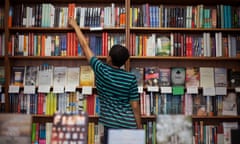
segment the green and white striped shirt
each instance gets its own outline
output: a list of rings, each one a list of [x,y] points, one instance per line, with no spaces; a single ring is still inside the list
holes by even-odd
[[[136,77],[133,73],[127,72],[121,69],[114,68],[106,64],[99,60],[95,57],[91,57],[90,64],[92,66],[95,76],[97,92],[99,96],[100,104],[100,115],[99,122],[108,127],[113,128],[137,128],[135,119],[132,108],[131,109],[130,101],[139,100],[139,97]]]

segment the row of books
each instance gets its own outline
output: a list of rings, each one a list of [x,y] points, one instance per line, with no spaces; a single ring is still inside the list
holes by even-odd
[[[5,34],[4,33],[0,33],[0,56],[4,56],[5,54]]]
[[[79,43],[75,33],[71,32],[69,32],[65,34],[50,34],[28,33],[22,34],[18,33],[11,36],[8,47],[8,55],[15,56],[81,56],[83,55],[80,44]],[[109,53],[108,52],[112,45],[117,44],[121,44],[125,45],[125,38],[124,34],[103,32],[102,34],[86,34],[86,38],[89,45],[95,55],[100,56],[105,56]]]
[[[46,93],[24,94],[22,90],[20,93],[10,94],[9,95],[10,108],[10,112],[17,113],[33,114],[48,115],[52,115],[56,113],[57,112],[61,113],[76,114],[80,111],[85,111],[90,115],[95,115],[95,116],[99,115],[99,103],[98,96],[94,94],[90,95],[85,95],[79,92],[80,91],[74,92],[72,92],[57,94],[51,92],[47,93]]]
[[[0,29],[2,27],[3,29],[4,25],[4,8],[0,7]]]
[[[240,27],[240,23],[239,19],[240,15],[239,13],[240,9],[236,6],[226,5],[220,4],[215,6],[209,7],[205,6],[201,4],[193,6],[194,5],[182,6],[170,6],[161,4],[159,5],[152,5],[148,3],[140,5],[131,6],[130,11],[130,25],[134,27],[172,27],[195,28],[235,28]]]
[[[200,143],[212,144],[227,143],[237,143],[238,139],[239,127],[238,122],[222,122],[218,124],[212,125],[214,124],[206,124],[202,121],[195,121],[193,125],[193,138],[195,144]]]
[[[120,5],[121,6],[115,6],[114,2],[107,6],[103,6],[101,7],[97,6],[93,7],[85,6],[78,6],[74,3],[70,3],[66,6],[57,6],[53,4],[49,3],[45,3],[41,4],[37,4],[33,6],[29,6],[24,4],[20,4],[10,7],[9,26],[32,27],[68,27],[68,17],[71,16],[75,18],[78,23],[80,27],[124,27],[126,23],[125,20],[125,7]]]
[[[189,94],[185,93],[176,95],[172,94],[162,94],[158,92],[144,92],[140,94],[140,99],[141,115],[146,116],[156,115],[163,114],[177,114],[200,116],[217,116],[228,115],[235,116],[240,114],[240,99],[238,98],[238,94],[234,92],[229,92],[225,95],[207,96],[205,96],[201,94]]]
[[[49,86],[60,87],[60,86],[64,87],[68,86],[72,86],[76,88],[78,86],[92,86],[92,88],[95,84],[95,77],[92,68],[88,65],[83,65],[79,67],[71,67],[59,66],[55,66],[44,64],[45,65],[35,66],[13,66],[11,69],[11,85],[22,86]]]
[[[240,39],[239,35],[235,35],[231,34],[223,35],[222,32],[217,32],[213,33],[205,32],[201,34],[187,34],[181,33],[159,34],[155,33],[149,34],[139,34],[131,33],[130,38],[130,45],[129,49],[131,55],[136,56],[190,56],[188,57],[196,56],[219,57],[235,57],[240,55],[240,48],[239,50],[240,43]]]
[[[150,66],[148,67],[132,67],[131,70],[136,76],[138,81],[138,85],[143,87],[156,86],[154,87],[175,86],[183,86],[187,88],[190,87],[203,87],[201,88],[210,87],[236,87],[240,86],[239,71],[234,69],[229,69],[221,67],[166,67]]]

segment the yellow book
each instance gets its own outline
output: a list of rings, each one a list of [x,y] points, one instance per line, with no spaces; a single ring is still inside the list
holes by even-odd
[[[80,86],[92,86],[92,88],[95,84],[95,78],[94,73],[91,67],[89,65],[87,66],[80,66]]]

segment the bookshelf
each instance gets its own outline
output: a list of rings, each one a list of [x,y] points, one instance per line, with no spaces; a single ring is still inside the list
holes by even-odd
[[[69,67],[74,66],[80,67],[82,65],[88,65],[85,57],[80,54],[72,55],[53,55],[49,56],[34,54],[28,54],[25,56],[11,52],[15,49],[9,49],[9,43],[14,41],[10,40],[17,35],[31,35],[44,34],[52,36],[53,35],[63,35],[67,36],[67,33],[73,33],[73,29],[66,26],[45,26],[21,26],[15,23],[11,26],[8,25],[9,13],[10,8],[22,5],[32,7],[38,5],[51,3],[55,7],[59,6],[67,8],[70,3],[75,3],[75,6],[88,7],[86,8],[101,7],[111,7],[113,6],[121,8],[125,8],[125,14],[124,25],[117,25],[111,26],[107,25],[103,27],[85,26],[81,27],[82,31],[87,35],[95,34],[99,36],[103,37],[102,33],[113,34],[119,33],[124,37],[123,43],[135,53],[135,47],[133,45],[134,41],[132,36],[135,35],[139,36],[146,35],[146,37],[152,36],[153,34],[157,37],[164,36],[171,38],[171,35],[174,39],[174,34],[178,34],[180,36],[191,36],[204,37],[202,33],[208,33],[210,36],[215,38],[215,34],[221,33],[223,37],[231,36],[240,37],[238,33],[240,30],[240,26],[227,28],[219,26],[207,28],[201,26],[188,28],[181,26],[172,25],[170,26],[164,23],[160,26],[140,25],[134,24],[132,17],[134,7],[138,8],[142,8],[142,6],[148,4],[148,6],[156,6],[159,8],[174,8],[172,7],[182,8],[186,6],[191,6],[196,7],[201,4],[205,7],[211,9],[216,8],[217,5],[227,5],[240,7],[239,0],[231,0],[227,1],[223,0],[208,1],[204,0],[199,1],[195,0],[168,1],[160,0],[153,1],[139,0],[80,0],[82,1],[72,0],[68,1],[64,0],[37,0],[33,1],[23,0],[5,0],[0,2],[0,10],[4,4],[4,26],[0,26],[0,35],[5,34],[5,54],[0,56],[0,66],[4,66],[5,72],[5,84],[2,85],[2,90],[5,95],[5,99],[4,112],[10,112],[10,94],[8,93],[11,80],[11,68],[15,66],[38,65],[47,64],[57,66],[65,66]],[[223,67],[229,69],[234,69],[240,71],[240,56],[216,56],[211,53],[211,56],[200,55],[196,56],[177,55],[173,54],[168,56],[149,56],[140,54],[136,54],[132,52],[131,56],[125,67],[127,71],[134,67],[139,67],[156,66],[162,68],[169,67]],[[194,122],[204,121],[211,124],[225,122],[240,122],[240,117],[239,116],[192,116]],[[33,114],[33,121],[43,123],[52,121],[52,116],[41,115]],[[144,123],[156,120],[156,116],[152,115],[148,116],[143,115],[142,118]],[[90,116],[90,121],[97,123],[98,116]],[[226,91],[236,91],[235,87],[228,86]],[[100,54],[97,56],[104,61],[106,59],[106,55]],[[77,86],[76,90],[81,91],[82,87]],[[202,93],[202,89],[199,87],[199,93]],[[136,20],[139,22],[144,18]],[[21,91],[25,87],[20,87]],[[146,86],[143,91],[147,91]],[[239,54],[239,46],[237,49]]]

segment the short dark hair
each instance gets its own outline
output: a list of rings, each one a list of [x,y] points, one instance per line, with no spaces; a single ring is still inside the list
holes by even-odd
[[[117,45],[113,45],[110,50],[109,52],[109,56],[110,56],[112,60],[112,64],[115,66],[121,67],[121,66],[125,64],[125,63],[129,57],[129,52],[127,48],[126,47],[119,44],[115,44]]]

